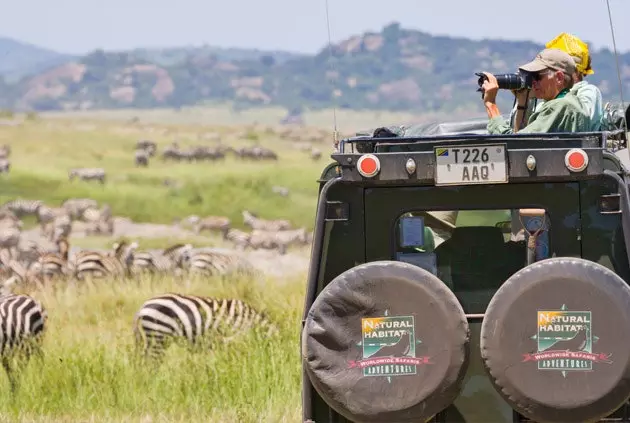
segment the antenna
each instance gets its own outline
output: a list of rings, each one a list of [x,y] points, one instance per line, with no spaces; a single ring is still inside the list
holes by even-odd
[[[326,16],[328,38],[329,52],[329,62],[331,69],[331,73],[333,76],[332,87],[333,85],[333,127],[334,125],[333,134],[333,138],[335,151],[338,151],[338,138],[337,121],[336,110],[337,106],[336,95],[336,85],[334,81],[335,69],[334,67],[332,43],[330,26],[329,9],[328,0],[325,0]]]
[[[617,71],[619,83],[620,95],[622,109],[624,112],[626,111],[623,93],[623,85],[620,68],[619,61],[618,53],[615,39],[614,28],[610,6],[609,0],[606,0],[608,11],[610,26],[612,37],[614,54],[616,62]],[[624,123],[626,133],[628,130],[628,123],[624,117],[623,121]]]

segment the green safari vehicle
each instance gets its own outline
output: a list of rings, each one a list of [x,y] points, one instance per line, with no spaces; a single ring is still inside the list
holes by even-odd
[[[386,128],[342,140],[319,181],[320,187],[301,334],[303,377],[302,407],[304,423],[429,422],[433,423],[590,422],[630,422],[630,195],[630,152],[625,128],[585,133],[486,135],[484,120],[456,124],[428,125],[396,132]]]

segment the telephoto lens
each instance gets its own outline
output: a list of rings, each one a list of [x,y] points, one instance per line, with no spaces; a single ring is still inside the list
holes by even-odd
[[[519,73],[501,74],[496,74],[494,75],[497,80],[498,85],[500,89],[513,90],[519,90],[524,88],[531,89],[533,80],[533,76],[531,73],[523,72],[517,72]],[[475,75],[479,76],[478,83],[479,87],[481,87],[487,78],[483,73],[476,73]]]

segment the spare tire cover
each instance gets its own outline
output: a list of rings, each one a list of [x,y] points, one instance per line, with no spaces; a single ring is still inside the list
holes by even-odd
[[[528,266],[511,276],[494,295],[487,308],[481,330],[481,354],[487,371],[495,387],[515,410],[531,420],[549,422],[584,422],[597,421],[610,414],[622,405],[630,395],[630,289],[622,279],[604,266],[584,259],[564,257],[547,259]]]
[[[330,407],[349,420],[356,422],[423,422],[450,405],[459,393],[468,363],[469,328],[465,314],[456,297],[440,279],[424,269],[407,263],[391,261],[376,261],[357,266],[339,275],[323,289],[308,312],[302,335],[302,356],[305,369],[313,386]]]

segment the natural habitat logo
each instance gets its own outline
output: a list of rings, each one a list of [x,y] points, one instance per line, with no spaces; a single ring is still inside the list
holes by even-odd
[[[561,371],[565,377],[567,371],[588,371],[593,370],[593,363],[597,362],[611,364],[610,354],[600,353],[593,353],[593,344],[597,342],[598,337],[592,335],[592,313],[588,311],[569,311],[564,304],[560,310],[537,311],[537,334],[531,337],[537,341],[537,352],[524,354],[523,362],[535,361],[539,370],[550,370]]]
[[[422,342],[416,338],[414,316],[387,316],[387,310],[384,317],[377,317],[363,318],[361,322],[362,332],[362,341],[358,344],[362,349],[362,360],[350,362],[350,368],[362,368],[364,376],[381,376],[386,377],[391,381],[391,376],[413,375],[417,374],[417,366],[431,364],[429,356],[416,356],[416,345]]]

